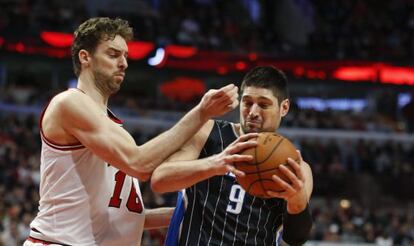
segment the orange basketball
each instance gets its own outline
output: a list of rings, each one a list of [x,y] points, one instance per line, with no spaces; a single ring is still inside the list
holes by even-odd
[[[283,187],[278,187],[271,177],[275,175],[286,181],[290,180],[278,169],[279,165],[287,165],[288,169],[293,170],[287,162],[287,158],[290,157],[299,163],[299,157],[295,147],[288,139],[276,133],[270,132],[263,132],[259,134],[257,141],[258,143],[257,147],[244,150],[240,154],[252,155],[254,157],[254,161],[250,163],[243,162],[235,163],[234,164],[236,168],[246,173],[245,177],[237,177],[238,182],[249,194],[263,198],[270,198],[266,192],[269,191],[282,191]]]

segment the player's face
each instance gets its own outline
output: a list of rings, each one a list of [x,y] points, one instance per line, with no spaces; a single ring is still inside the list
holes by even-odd
[[[274,132],[279,127],[281,120],[287,113],[289,109],[289,100],[287,99],[283,101],[279,104],[278,100],[270,89],[255,87],[245,87],[241,98],[240,109],[240,121],[242,129],[244,133],[259,132]]]
[[[111,39],[104,41],[102,41],[97,47],[94,54],[92,56],[92,66],[91,66],[96,85],[100,90],[109,95],[114,93],[118,91],[123,80],[125,76],[125,71],[128,66],[127,60],[128,52],[128,47],[126,42],[121,36],[117,35],[112,41]]]

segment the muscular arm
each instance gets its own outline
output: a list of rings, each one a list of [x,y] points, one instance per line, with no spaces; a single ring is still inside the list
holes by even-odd
[[[162,207],[164,208],[149,209],[145,210],[145,220],[144,229],[150,229],[165,228],[169,226],[169,223],[171,218],[174,211],[174,207]]]
[[[211,176],[208,158],[201,159],[197,159],[207,139],[210,132],[214,125],[214,121],[210,120],[205,124],[197,134],[193,137],[178,151],[171,156],[163,163],[159,167],[155,169],[151,177],[151,187],[154,192],[162,193],[176,191],[180,189],[186,188],[198,182]]]
[[[208,121],[201,129],[198,133],[185,144],[181,150],[175,153],[162,164],[154,170],[151,179],[151,186],[154,192],[162,193],[175,191],[189,187],[196,183],[216,175],[222,175],[230,171],[238,175],[242,175],[239,171],[234,168],[231,164],[236,161],[248,161],[252,160],[252,156],[238,155],[237,153],[246,148],[254,147],[257,143],[254,141],[247,141],[258,134],[248,134],[241,137],[231,144],[221,153],[200,159],[197,159],[214,125],[214,121]]]
[[[142,180],[146,180],[155,168],[166,158],[181,147],[191,136],[195,134],[202,125],[206,122],[208,118],[225,113],[237,105],[237,99],[233,95],[238,89],[234,87],[224,87],[220,90],[210,91],[205,95],[199,105],[198,105],[183,117],[174,127],[141,146],[137,146],[129,133],[109,119],[103,112],[87,95],[73,91],[65,93],[51,103],[53,118],[57,119],[58,123],[68,135],[73,136],[85,146],[105,161],[132,176],[134,176]]]

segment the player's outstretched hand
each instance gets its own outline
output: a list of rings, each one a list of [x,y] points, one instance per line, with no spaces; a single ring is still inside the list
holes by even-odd
[[[241,136],[238,138],[219,154],[211,156],[209,159],[210,168],[211,172],[215,175],[223,175],[229,172],[231,172],[237,176],[244,176],[245,174],[241,171],[236,169],[233,165],[234,162],[249,162],[253,161],[253,156],[249,155],[243,155],[237,154],[246,149],[252,148],[257,146],[257,141],[258,133],[250,133]]]
[[[284,190],[280,192],[268,191],[268,195],[275,197],[286,199],[288,206],[301,209],[305,207],[308,201],[307,194],[305,186],[305,182],[306,182],[303,168],[308,164],[303,160],[301,155],[298,150],[299,162],[297,162],[291,158],[288,158],[288,164],[294,171],[293,173],[290,169],[283,165],[280,165],[279,168],[282,173],[289,178],[290,184],[274,174],[272,177],[273,181],[280,187],[284,187]]]
[[[223,115],[228,112],[232,110],[238,106],[238,87],[233,84],[228,85],[223,87],[219,89],[211,89],[204,95],[199,104],[200,109],[202,116],[206,119]]]

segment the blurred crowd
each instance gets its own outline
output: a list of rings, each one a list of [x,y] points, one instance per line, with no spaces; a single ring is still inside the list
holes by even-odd
[[[315,221],[315,225],[312,230],[312,240],[328,242],[346,242],[350,245],[356,245],[363,242],[383,246],[399,245],[406,246],[414,245],[414,204],[404,204],[403,206],[394,204],[383,204],[381,203],[371,207],[364,206],[357,202],[346,200],[323,200],[313,202],[312,207],[312,213]]]
[[[282,123],[283,127],[314,129],[349,130],[355,131],[388,133],[397,132],[414,132],[414,93],[410,93],[412,98],[407,104],[402,107],[397,106],[396,96],[386,89],[385,93],[380,93],[371,106],[358,111],[350,109],[348,110],[337,110],[330,108],[326,108],[326,110],[318,110],[311,107],[305,109],[298,106],[294,97],[292,98],[289,114],[285,117]],[[192,101],[186,102],[181,102],[174,100],[168,98],[159,93],[157,97],[143,94],[138,96],[125,90],[115,95],[111,99],[111,108],[118,108],[125,112],[134,116],[163,117],[171,112],[177,112],[176,116],[171,119],[174,121],[178,120],[183,112],[187,111],[199,102],[200,98],[196,97]],[[62,88],[54,90],[46,89],[29,85],[27,81],[21,83],[17,81],[3,88],[0,92],[0,103],[15,105],[36,107],[38,111],[47,103],[50,98],[61,91],[66,89]],[[160,111],[160,114],[150,114],[149,111]]]
[[[117,1],[113,0],[95,1],[74,0],[69,2],[60,0],[49,1],[39,0],[9,0],[0,2],[0,36],[20,39],[25,35],[38,35],[42,30],[72,32],[82,21],[92,16],[120,16],[129,20],[135,28],[137,39],[152,41],[160,45],[173,43],[177,44],[194,45],[201,48],[234,51],[264,51],[290,58],[300,56],[310,57],[314,59],[361,59],[410,61],[414,51],[414,4],[412,0],[379,1],[369,0],[333,0],[328,2],[321,0],[270,1],[252,0],[127,0]],[[304,35],[286,31],[284,20],[288,21],[292,28]]]

